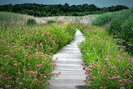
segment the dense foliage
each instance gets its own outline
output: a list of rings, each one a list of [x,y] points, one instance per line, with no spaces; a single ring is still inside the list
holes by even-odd
[[[103,29],[99,27],[89,26],[80,26],[81,31],[84,33],[86,39],[80,46],[81,51],[83,55],[83,59],[87,67],[82,68],[86,71],[87,76],[85,81],[88,88],[86,89],[132,89],[133,87],[133,66],[133,59],[124,51],[125,47],[118,49],[118,45],[116,45],[113,38]]]
[[[67,16],[81,16],[91,14],[96,14],[106,12],[118,11],[123,9],[127,9],[128,7],[120,5],[108,7],[109,8],[103,7],[105,8],[100,8],[94,5],[95,4],[87,5],[89,4],[78,5],[74,5],[70,6],[70,5],[66,3],[64,5],[58,4],[60,5],[51,5],[35,4],[31,4],[25,3],[27,4],[22,4],[10,5],[6,5],[0,6],[0,11],[5,11],[18,13],[32,15],[41,17],[39,16],[58,16],[62,15]]]
[[[117,38],[117,43],[120,45],[125,45],[127,49],[126,50],[133,55],[133,9],[128,9],[130,10],[124,10],[117,12],[107,13],[103,14],[100,16],[95,19],[97,20],[94,20],[93,24],[96,25],[100,26],[106,24],[108,24],[108,31],[110,35],[111,33],[116,40]]]
[[[3,28],[2,26],[0,29],[0,89],[34,89],[38,88],[39,89],[43,89],[47,87],[48,81],[53,74],[51,72],[54,68],[57,65],[51,61],[51,56],[61,48],[72,40],[74,36],[75,30],[75,25],[74,25],[67,23],[56,23],[44,25],[32,25],[34,24],[34,20],[32,19],[28,19],[28,25],[24,24],[26,25],[15,27],[17,26],[13,25],[14,21],[11,20],[18,19],[20,20],[21,23],[21,15],[19,19],[19,15],[14,14],[16,17],[12,16],[13,14],[11,13],[6,14],[4,13],[6,15],[0,15],[0,18],[4,18],[1,20],[6,22],[10,21],[13,22],[6,30],[1,28]],[[9,15],[10,19],[4,19]]]

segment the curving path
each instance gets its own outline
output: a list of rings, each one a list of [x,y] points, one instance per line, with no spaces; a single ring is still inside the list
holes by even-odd
[[[50,83],[50,84],[49,88],[52,89],[85,89],[83,80],[85,80],[86,74],[85,76],[85,71],[83,69],[83,65],[82,67],[83,62],[82,60],[82,56],[79,49],[77,44],[83,41],[84,39],[83,34],[78,30],[77,29],[74,40],[69,44],[64,47],[57,53],[53,56],[53,60],[55,61],[57,66],[56,67],[54,71],[52,72],[55,73],[60,73],[60,74],[56,76],[51,78]]]

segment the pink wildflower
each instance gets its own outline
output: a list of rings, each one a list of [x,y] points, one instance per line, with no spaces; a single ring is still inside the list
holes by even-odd
[[[92,81],[88,81],[88,84],[92,84]]]
[[[3,79],[7,80],[12,78],[11,77],[6,77]]]
[[[36,67],[42,67],[42,64],[37,64]]]
[[[10,57],[11,60],[14,58]]]
[[[9,55],[5,55],[6,58],[10,56]]]
[[[127,80],[128,83],[133,83],[133,81],[128,79]]]
[[[96,64],[100,64],[99,60],[98,62],[97,60]]]
[[[125,50],[124,49],[120,49],[121,52]]]
[[[24,81],[26,79],[24,78],[21,80]]]
[[[87,75],[88,73],[86,70],[85,74]]]
[[[109,77],[106,79],[110,80],[113,78]]]
[[[44,62],[43,60],[42,64],[46,63]]]
[[[103,89],[103,86],[101,86],[100,89]]]
[[[130,72],[131,71],[127,69],[126,71],[125,69],[125,75],[128,75]]]
[[[126,89],[124,87],[120,87],[120,89]]]
[[[37,73],[38,72],[28,71],[30,74],[36,75]]]
[[[118,80],[118,82],[116,83],[121,84],[122,82],[122,80]]]
[[[123,57],[119,57],[116,59],[121,59]]]
[[[9,89],[11,88],[11,85],[7,85],[6,88]]]
[[[13,53],[15,51],[12,50],[9,52]]]
[[[108,61],[110,59],[106,58],[105,57],[104,61]]]
[[[56,65],[56,63],[51,64],[55,67]]]
[[[116,76],[113,76],[112,79],[116,79]]]
[[[87,72],[91,70],[92,69],[85,69],[86,72],[87,70]]]
[[[32,58],[32,55],[30,55],[27,57]]]
[[[129,62],[133,63],[133,58],[129,60],[131,61]]]
[[[84,70],[87,68],[84,66],[83,69]]]
[[[35,79],[36,82],[41,82],[37,79]]]
[[[19,85],[23,85],[23,83],[21,82],[18,83]]]
[[[86,78],[86,81],[89,80],[88,75]]]
[[[2,75],[0,73],[0,78],[2,78]]]
[[[115,78],[120,79],[120,76],[118,76]]]
[[[14,66],[17,66],[17,64],[14,64]]]
[[[93,68],[93,66],[91,65],[88,66],[89,68]]]
[[[127,79],[123,79],[124,82],[127,82]]]

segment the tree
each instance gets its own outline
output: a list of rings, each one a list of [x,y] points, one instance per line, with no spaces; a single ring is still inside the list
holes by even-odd
[[[121,5],[117,5],[115,8],[116,11],[124,9],[128,9],[128,7]]]

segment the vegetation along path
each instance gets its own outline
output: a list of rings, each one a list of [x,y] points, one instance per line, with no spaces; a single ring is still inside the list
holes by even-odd
[[[64,47],[57,53],[53,56],[53,60],[56,61],[56,65],[57,65],[54,71],[52,72],[55,73],[59,73],[59,75],[55,76],[52,78],[51,77],[50,84],[50,89],[85,89],[84,84],[85,76],[86,78],[85,71],[83,69],[82,63],[83,65],[82,56],[78,47],[78,44],[84,40],[84,38],[82,34],[79,30],[77,30],[75,36],[74,40],[69,44]]]

